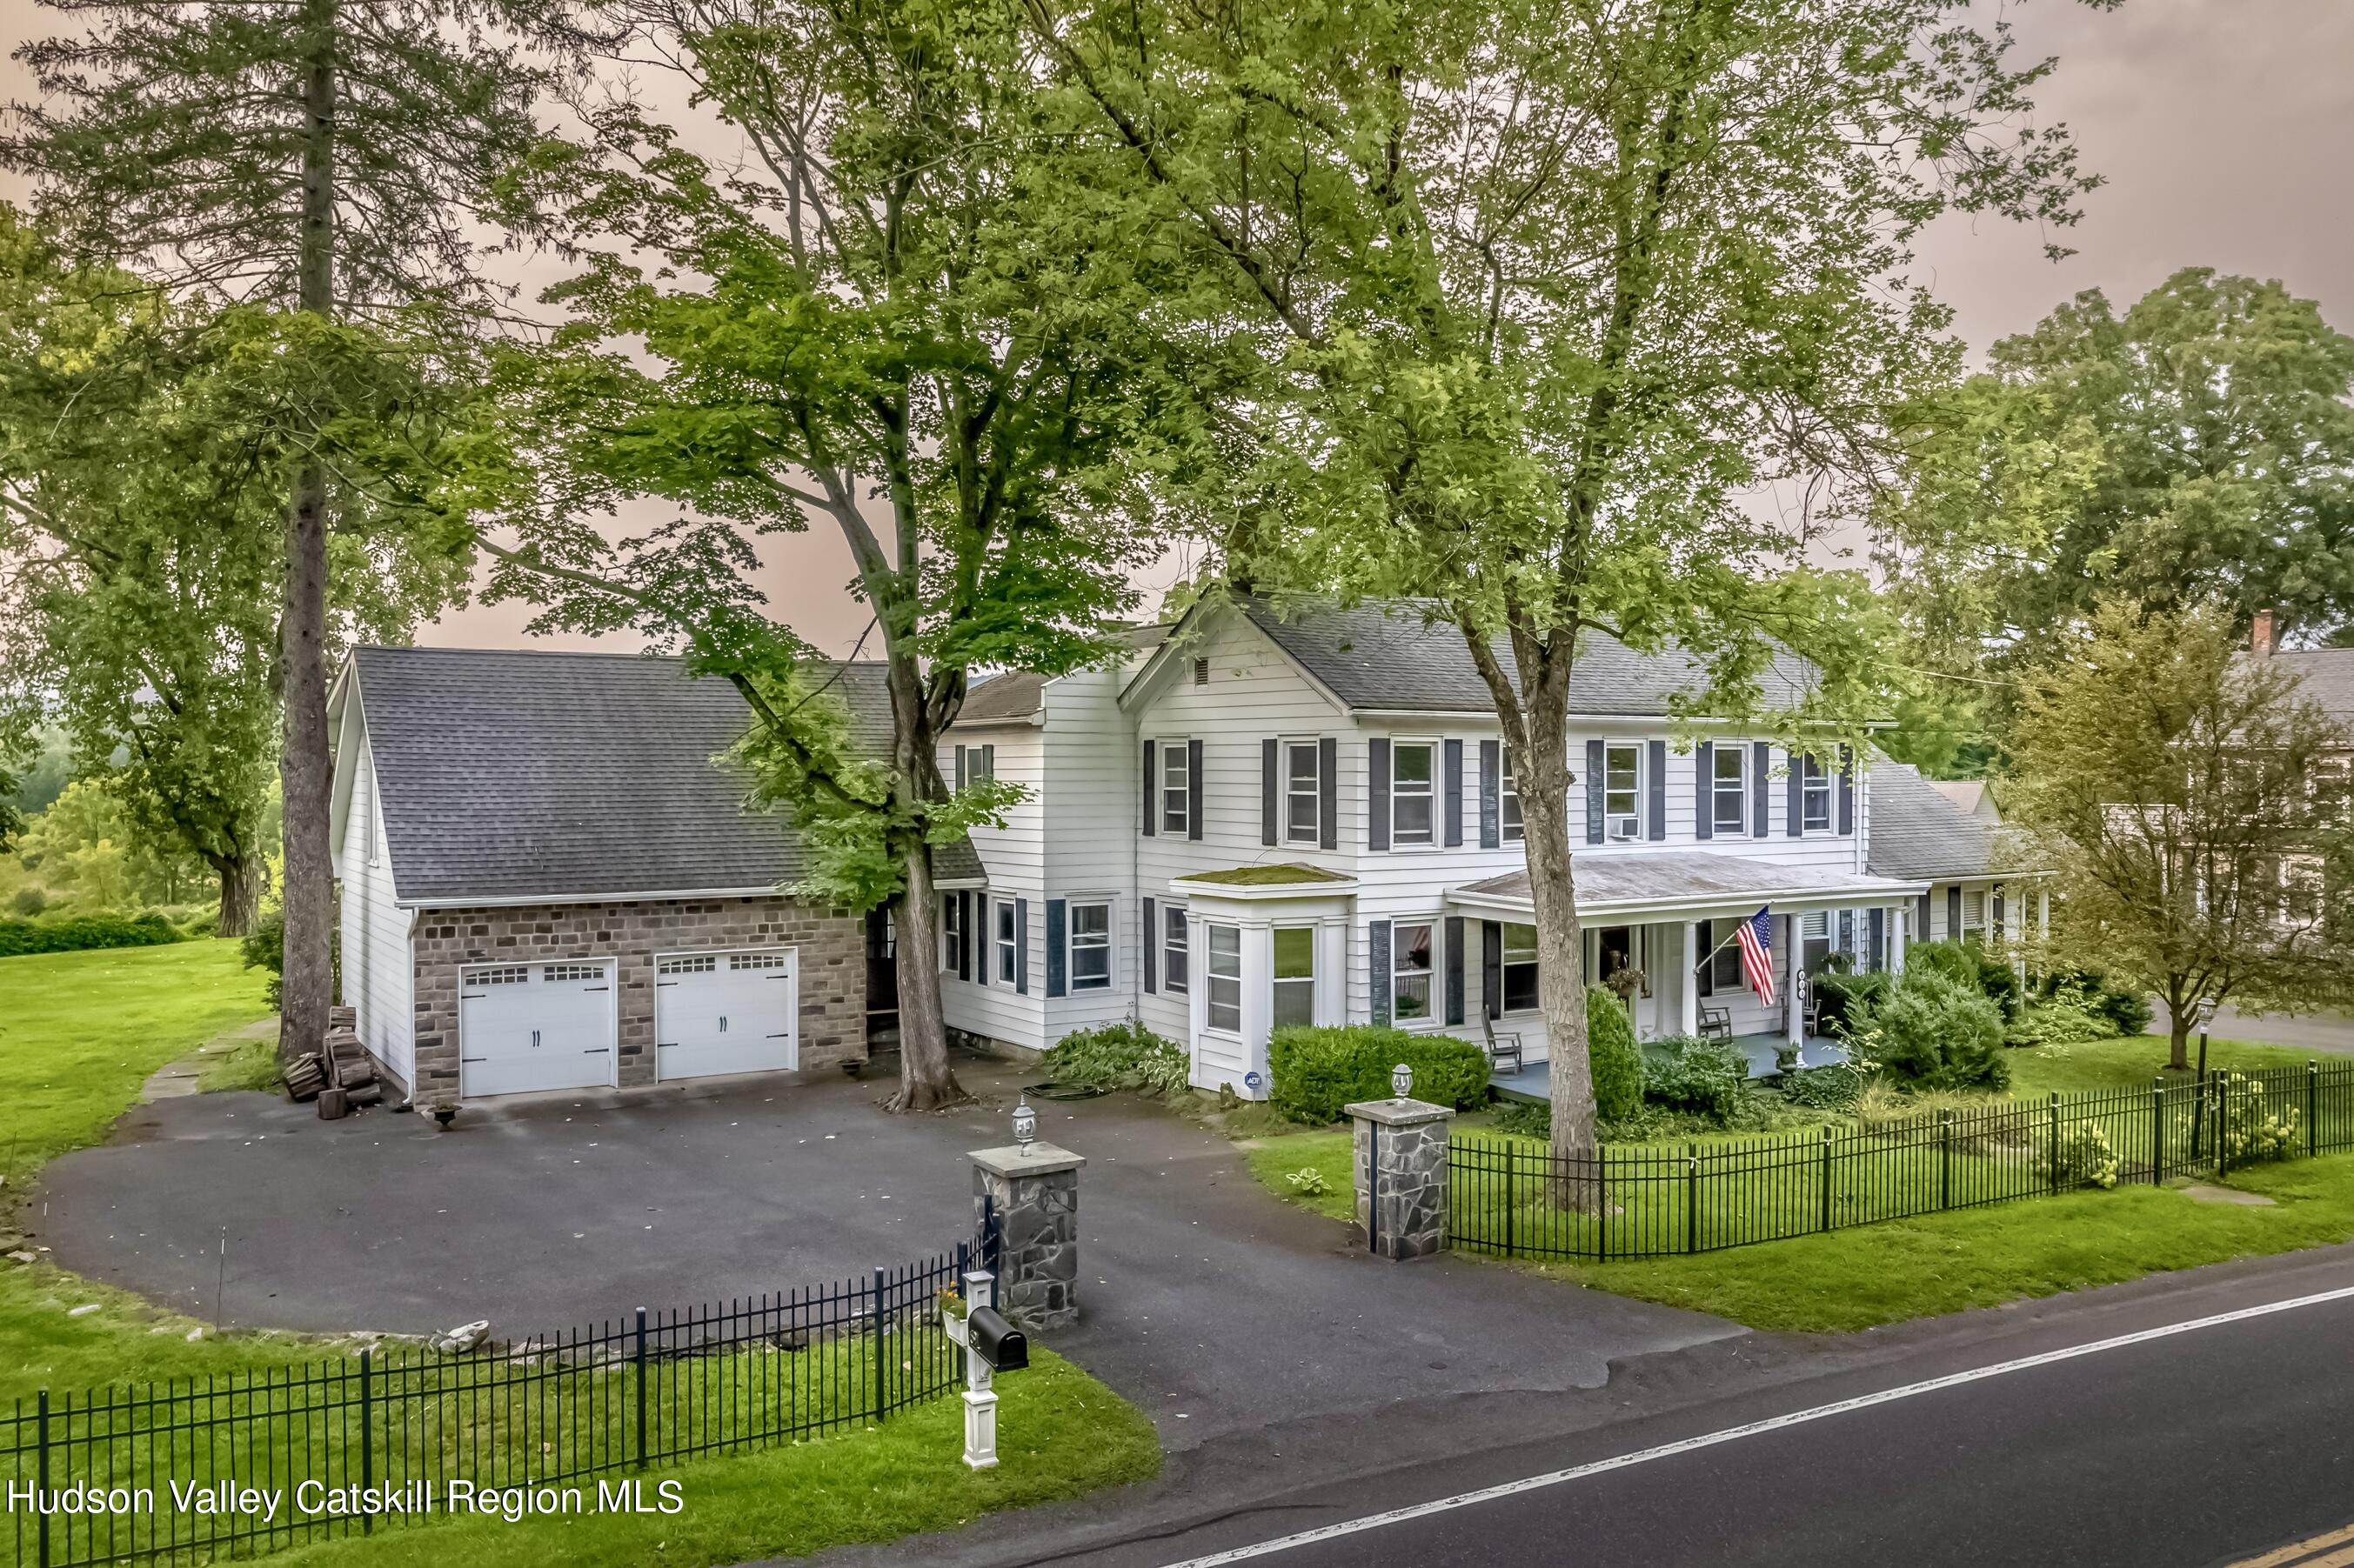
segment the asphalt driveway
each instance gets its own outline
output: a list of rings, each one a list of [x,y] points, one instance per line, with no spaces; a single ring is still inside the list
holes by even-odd
[[[575,1096],[464,1113],[446,1133],[423,1118],[377,1111],[330,1124],[270,1096],[207,1094],[138,1107],[108,1145],[67,1155],[47,1170],[36,1224],[58,1264],[209,1319],[227,1234],[222,1318],[231,1325],[419,1332],[485,1317],[505,1339],[628,1314],[844,1278],[950,1246],[970,1230],[970,1150],[1005,1143],[1012,1070],[968,1062],[959,1069],[983,1105],[938,1116],[894,1118],[875,1106],[887,1085],[832,1078]],[[1276,1200],[1252,1181],[1241,1153],[1223,1137],[1121,1097],[1042,1108],[1042,1136],[1088,1157],[1081,1185],[1082,1324],[1047,1340],[1144,1405],[1174,1447],[1285,1420],[1341,1414],[1407,1399],[1598,1387],[1614,1361],[1741,1333],[1734,1325],[1453,1257],[1395,1266],[1363,1255],[1345,1228]]]

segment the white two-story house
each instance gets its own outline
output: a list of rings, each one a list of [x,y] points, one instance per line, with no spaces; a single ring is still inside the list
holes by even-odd
[[[949,1025],[987,1042],[1042,1050],[1070,1031],[1133,1016],[1189,1048],[1196,1086],[1264,1096],[1269,1033],[1287,1023],[1389,1022],[1406,1029],[1518,1035],[1531,1064],[1544,1060],[1529,890],[1511,761],[1459,633],[1405,605],[1283,606],[1255,599],[1201,603],[1172,626],[1140,632],[1121,666],[1055,678],[1004,675],[980,685],[949,738],[941,766],[958,778],[981,768],[1030,788],[1003,827],[974,832],[987,885],[947,895],[942,959]],[[1945,904],[1967,885],[1980,909],[1990,888],[1983,852],[1905,874],[1872,833],[1872,768],[1787,748],[1741,726],[1671,722],[1672,698],[1704,683],[1696,662],[1678,654],[1640,655],[1598,634],[1582,652],[1573,682],[1573,821],[1585,824],[1575,866],[1589,976],[1623,989],[1639,1034],[1729,1033],[1762,1069],[1808,1038],[1799,977],[1841,950],[1860,968],[1900,968],[1907,936],[1944,927]],[[1734,929],[1763,908],[1770,914],[1777,988],[1770,1005],[1744,982]],[[1767,702],[1796,703],[1809,671],[1785,658],[1767,675]],[[1950,833],[1914,775],[1902,816]]]

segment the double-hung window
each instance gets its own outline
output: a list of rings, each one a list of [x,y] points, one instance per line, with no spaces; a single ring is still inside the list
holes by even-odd
[[[1987,894],[1983,891],[1965,891],[1962,901],[1962,930],[1958,935],[1967,939],[1982,938],[1987,925]]]
[[[1501,757],[1499,807],[1500,838],[1503,842],[1519,842],[1524,841],[1524,825],[1511,748],[1508,746],[1501,748]]]
[[[1320,814],[1321,782],[1319,744],[1314,741],[1285,742],[1284,810],[1284,836],[1287,842],[1313,844],[1320,842],[1321,830]]]
[[[1205,1000],[1205,1020],[1208,1029],[1236,1033],[1241,1030],[1241,964],[1239,927],[1211,923],[1204,927],[1207,950],[1207,992]]]
[[[1821,758],[1808,753],[1801,760],[1802,832],[1829,832],[1832,827],[1832,779]]]
[[[1314,1024],[1315,975],[1313,927],[1277,927],[1272,932],[1272,1025],[1277,1028]]]
[[[1711,993],[1734,992],[1745,984],[1737,934],[1741,921],[1734,919],[1701,923],[1700,938],[1706,946],[1707,976]]]
[[[1746,831],[1746,747],[1732,743],[1712,748],[1711,809],[1712,832],[1718,835],[1739,835]]]
[[[1504,923],[1501,931],[1501,1008],[1506,1012],[1534,1011],[1539,1005],[1537,947],[1537,932],[1532,925]]]
[[[940,967],[944,971],[954,972],[960,969],[959,955],[964,950],[963,904],[959,895],[949,894],[944,897],[942,924],[943,949]]]
[[[1108,902],[1071,902],[1068,906],[1069,988],[1075,991],[1109,988],[1112,982],[1111,956],[1111,905]]]
[[[1431,1017],[1434,924],[1429,922],[1396,923],[1393,928],[1391,991],[1394,1021],[1403,1022]]]
[[[1430,742],[1403,742],[1393,745],[1391,789],[1392,841],[1394,845],[1433,844],[1436,820],[1437,747]]]
[[[1186,994],[1190,986],[1190,948],[1186,912],[1182,906],[1164,906],[1160,914],[1163,926],[1162,947],[1162,985],[1166,992]]]
[[[1643,748],[1638,743],[1611,743],[1606,747],[1604,761],[1604,811],[1606,833],[1613,838],[1633,838],[1638,834]]]
[[[995,979],[1002,984],[1014,985],[1018,979],[1018,959],[1017,906],[1013,899],[1000,899],[994,903],[994,948],[996,969]]]
[[[1163,833],[1183,837],[1189,831],[1191,779],[1188,744],[1183,739],[1160,741],[1157,752],[1161,760],[1161,827]]]

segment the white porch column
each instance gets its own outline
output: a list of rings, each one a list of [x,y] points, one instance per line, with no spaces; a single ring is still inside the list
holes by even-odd
[[[1698,1033],[1698,978],[1696,969],[1701,959],[1697,922],[1686,921],[1682,926],[1681,973],[1679,986],[1679,1033],[1687,1038]]]
[[[1795,1051],[1802,1047],[1804,1040],[1804,1013],[1799,994],[1802,968],[1801,949],[1803,945],[1800,916],[1793,914],[1784,916],[1786,946],[1787,949],[1785,963],[1787,979],[1784,989],[1787,1041]]]
[[[1272,1025],[1272,930],[1269,925],[1260,924],[1241,927],[1241,1029],[1248,1071],[1258,1073],[1264,1084],[1267,1073],[1267,1050]]]
[[[1909,902],[1890,911],[1890,946],[1888,958],[1890,973],[1903,974],[1909,921],[1916,906]]]
[[[1347,952],[1348,917],[1335,915],[1320,920],[1316,928],[1315,975],[1315,1019],[1320,1026],[1341,1026],[1351,1022],[1346,1016]]]

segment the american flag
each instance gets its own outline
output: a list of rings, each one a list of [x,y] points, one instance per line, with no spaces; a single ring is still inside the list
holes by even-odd
[[[1736,932],[1744,972],[1748,984],[1767,1005],[1774,1004],[1777,999],[1771,959],[1771,923],[1768,909],[1762,906],[1755,916],[1743,922]]]

